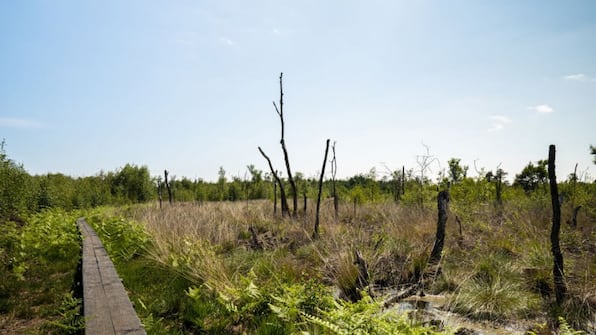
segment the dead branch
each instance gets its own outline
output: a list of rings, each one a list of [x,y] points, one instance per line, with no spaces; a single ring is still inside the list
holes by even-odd
[[[289,214],[289,208],[287,203],[287,199],[285,194],[285,190],[283,186],[283,184],[279,177],[277,173],[274,169],[270,159],[264,152],[261,148],[262,147],[258,147],[258,149],[261,154],[267,161],[270,168],[272,174],[280,189],[281,204],[282,210],[282,216],[285,216]]]

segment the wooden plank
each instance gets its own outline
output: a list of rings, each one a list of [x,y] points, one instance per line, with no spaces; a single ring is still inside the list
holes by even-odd
[[[86,322],[85,335],[114,335],[118,334],[145,335],[146,333],[129,299],[126,291],[106,251],[94,230],[81,218],[76,222],[83,237],[83,258],[82,262],[83,282],[83,302]]]

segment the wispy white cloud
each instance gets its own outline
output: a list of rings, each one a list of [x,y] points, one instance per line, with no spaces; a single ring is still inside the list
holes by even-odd
[[[572,80],[581,81],[586,79],[586,76],[583,74],[571,74],[573,75],[568,75],[563,78],[566,80]]]
[[[219,40],[221,43],[227,46],[235,46],[236,44],[236,42],[226,37],[221,37]]]
[[[493,115],[489,118],[496,122],[504,124],[509,123],[510,123],[513,121],[508,117],[500,115]]]
[[[543,114],[548,114],[554,112],[554,109],[550,106],[546,104],[540,104],[542,105],[531,106],[526,109],[530,110]]]
[[[589,82],[596,82],[596,78],[592,77],[589,76],[582,73],[578,73],[580,74],[575,74],[567,75],[563,77],[564,79],[570,81]]]
[[[492,127],[488,129],[489,132],[493,132],[498,131],[504,129],[505,125],[511,123],[512,121],[510,118],[502,115],[493,115],[489,117],[492,121],[493,123]]]
[[[41,128],[42,124],[38,122],[30,120],[19,118],[0,118],[0,127],[7,128]]]
[[[281,35],[281,31],[279,29],[275,28],[272,30],[272,31],[274,35],[279,35],[277,36]]]

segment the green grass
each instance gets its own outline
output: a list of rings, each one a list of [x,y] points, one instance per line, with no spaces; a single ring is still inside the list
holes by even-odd
[[[378,334],[394,333],[431,334],[436,331],[394,309],[385,309],[382,303],[387,298],[377,293],[403,288],[415,282],[425,270],[428,256],[433,244],[437,220],[435,206],[399,205],[392,203],[360,204],[355,214],[349,202],[341,205],[339,219],[334,218],[331,203],[323,203],[321,238],[315,242],[310,238],[313,225],[313,212],[294,220],[272,216],[269,201],[248,202],[230,203],[178,204],[160,209],[151,205],[99,209],[85,213],[87,220],[96,230],[114,262],[135,307],[149,334],[223,333],[236,334],[341,334],[345,333]],[[503,207],[499,209],[487,202],[468,205],[455,197],[448,222],[440,274],[425,288],[425,293],[446,295],[448,303],[442,309],[473,319],[500,325],[515,321],[534,325],[563,316],[570,328],[591,330],[596,309],[596,275],[593,218],[589,209],[580,216],[578,228],[562,226],[561,238],[566,267],[569,300],[562,306],[553,309],[552,268],[549,240],[550,219],[548,198],[508,194]],[[20,320],[39,320],[27,333],[67,333],[78,326],[74,307],[78,303],[69,293],[78,252],[77,232],[74,226],[75,213],[54,211],[30,218],[25,226],[1,224],[0,246],[1,274],[12,280],[0,282],[0,320],[6,324]],[[352,255],[358,249],[368,264],[369,279],[376,289],[356,291],[357,270]],[[340,298],[342,291],[356,293],[363,299],[349,303]],[[261,248],[254,248],[250,226],[256,232]],[[461,237],[453,215],[459,215],[462,223]]]

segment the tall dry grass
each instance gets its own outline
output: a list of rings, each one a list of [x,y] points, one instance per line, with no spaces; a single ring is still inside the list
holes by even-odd
[[[310,210],[293,219],[273,215],[271,202],[265,201],[191,204],[177,204],[159,209],[156,205],[135,208],[131,214],[135,220],[145,223],[147,231],[152,238],[152,246],[148,252],[155,261],[174,268],[189,279],[222,293],[237,286],[241,279],[250,276],[259,283],[290,282],[313,278],[334,286],[344,292],[352,290],[357,280],[358,272],[351,255],[358,249],[367,262],[372,286],[398,288],[414,281],[423,269],[434,242],[437,217],[436,206],[431,204],[424,208],[386,203],[361,205],[354,209],[352,204],[341,204],[339,218],[335,218],[331,200],[322,204],[320,240],[311,240],[315,214]],[[482,318],[516,318],[535,317],[540,295],[547,301],[552,291],[552,262],[549,243],[550,225],[549,206],[539,203],[506,203],[502,210],[490,204],[469,205],[452,201],[441,265],[443,270],[433,286],[432,291],[452,296],[450,308]],[[563,249],[566,258],[568,281],[575,306],[580,306],[582,316],[593,317],[596,287],[596,270],[593,228],[587,229],[585,223],[582,231],[564,227],[562,233]],[[260,249],[254,248],[251,226],[260,244]],[[461,219],[461,232],[455,220],[455,214]]]

